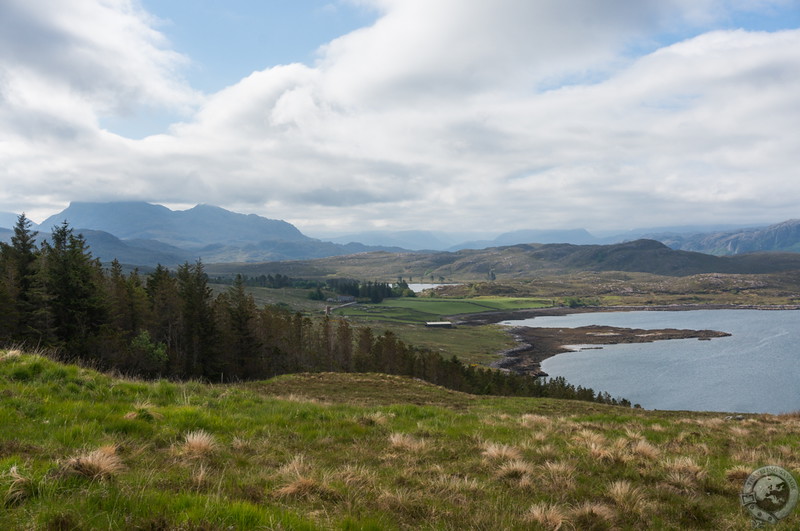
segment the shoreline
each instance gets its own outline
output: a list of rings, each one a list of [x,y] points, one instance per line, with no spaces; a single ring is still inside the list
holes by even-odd
[[[604,345],[626,343],[642,343],[673,339],[687,339],[710,340],[714,338],[731,336],[726,332],[710,330],[648,329],[639,329],[591,325],[577,328],[544,328],[524,326],[509,327],[509,332],[519,345],[500,353],[502,358],[492,363],[491,367],[539,377],[550,376],[541,369],[541,362],[558,354],[574,351],[568,345],[598,345],[598,349]],[[800,310],[798,305],[685,305],[648,306],[581,307],[577,308],[555,307],[524,310],[491,312],[458,316],[458,324],[470,326],[493,324],[506,320],[532,318],[539,316],[558,316],[576,313],[587,313],[633,311],[682,311],[723,309]]]

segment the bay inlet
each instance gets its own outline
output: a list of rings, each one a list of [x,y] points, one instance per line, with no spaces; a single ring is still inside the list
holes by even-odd
[[[737,412],[748,413],[786,413],[800,410],[800,310],[731,310],[647,311],[580,313],[561,316],[541,316],[530,319],[503,321],[505,325],[534,327],[567,328],[596,325],[646,329],[707,329],[728,332],[731,336],[702,341],[695,339],[677,339],[644,343],[606,345],[557,355],[543,361],[541,368],[551,376],[563,376],[572,384],[609,392],[613,396],[623,397],[648,409]]]

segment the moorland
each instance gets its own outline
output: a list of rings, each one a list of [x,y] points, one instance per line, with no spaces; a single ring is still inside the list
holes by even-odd
[[[800,431],[797,415],[737,415],[726,413],[643,411],[620,397],[551,379],[493,369],[503,352],[520,347],[514,336],[494,322],[513,313],[657,307],[795,307],[800,301],[800,266],[792,253],[719,257],[672,250],[652,240],[607,246],[529,245],[453,253],[371,253],[319,260],[252,264],[184,264],[173,270],[160,266],[147,273],[94,259],[85,240],[64,224],[42,245],[24,225],[0,249],[0,333],[7,348],[0,352],[0,491],[5,493],[0,527],[60,529],[408,529],[412,528],[537,529],[749,529],[750,522],[737,497],[745,478],[757,467],[775,463],[800,473],[795,449]],[[450,284],[415,295],[402,287],[410,280],[447,280]],[[453,320],[455,328],[429,328],[426,321]],[[341,289],[355,289],[353,302],[339,303]],[[777,527],[797,528],[797,514]]]
[[[755,468],[775,462],[797,473],[800,469],[796,448],[800,427],[797,415],[727,415],[719,413],[649,411],[569,400],[478,396],[449,390],[406,377],[375,374],[310,373],[286,375],[264,381],[223,385],[197,382],[147,381],[114,376],[12,350],[0,352],[2,438],[0,442],[0,487],[5,500],[0,512],[0,527],[7,529],[698,529],[751,529],[751,523],[738,498],[744,481]],[[773,528],[794,530],[800,522],[796,513]]]

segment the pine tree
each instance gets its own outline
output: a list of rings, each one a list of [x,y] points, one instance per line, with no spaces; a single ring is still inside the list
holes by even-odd
[[[179,332],[181,307],[177,281],[164,266],[158,264],[155,270],[147,276],[145,290],[149,306],[148,319],[146,325],[154,342],[166,344],[169,359],[168,370],[171,375],[180,375],[185,365],[184,354],[180,346],[180,336]]]
[[[47,341],[47,318],[46,297],[41,277],[38,273],[41,252],[36,246],[36,237],[39,233],[31,230],[31,221],[27,219],[24,213],[18,217],[10,245],[4,243],[0,244],[1,249],[3,278],[0,282],[0,303],[5,305],[1,327],[5,328],[7,334],[16,341],[31,344],[40,344]]]
[[[187,377],[204,377],[211,380],[215,380],[219,377],[221,369],[214,343],[216,337],[211,306],[212,293],[202,263],[198,261],[194,266],[187,263],[179,267],[177,272],[178,292],[180,299],[180,330],[181,348],[184,352],[184,363],[182,369],[183,375]]]
[[[103,275],[99,260],[93,259],[83,236],[75,234],[65,221],[61,226],[54,228],[51,238],[52,244],[45,242],[43,246],[43,253],[46,288],[49,298],[48,303],[52,315],[56,338],[66,348],[69,355],[85,358],[96,358],[96,352],[92,349],[92,344],[101,328],[107,321],[108,310],[103,287]]]
[[[266,373],[266,361],[262,354],[262,345],[256,331],[258,314],[256,306],[252,296],[246,293],[244,286],[244,280],[241,275],[237,275],[232,286],[222,295],[218,296],[215,306],[218,319],[223,325],[217,328],[221,336],[227,339],[223,347],[225,368],[224,373],[228,378],[237,379],[242,379],[263,377]]]

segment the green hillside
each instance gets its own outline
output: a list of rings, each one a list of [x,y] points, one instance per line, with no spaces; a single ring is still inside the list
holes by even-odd
[[[716,413],[654,412],[589,403],[548,399],[476,397],[399,376],[324,373],[288,375],[261,382],[219,385],[126,380],[16,351],[0,351],[0,491],[5,496],[0,516],[0,529],[583,529],[750,529],[750,522],[739,503],[738,493],[746,476],[759,465],[776,464],[800,474],[800,416],[747,415],[740,420]],[[797,529],[800,519],[797,512],[774,529]]]

